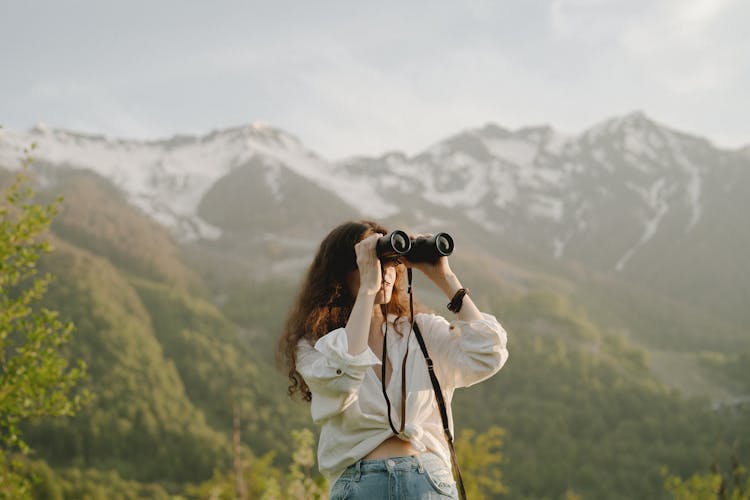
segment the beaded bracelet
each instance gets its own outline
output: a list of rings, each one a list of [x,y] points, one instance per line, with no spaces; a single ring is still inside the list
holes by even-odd
[[[467,288],[460,288],[454,295],[450,302],[447,304],[447,308],[454,313],[458,313],[461,309],[464,297],[466,295],[470,292]]]

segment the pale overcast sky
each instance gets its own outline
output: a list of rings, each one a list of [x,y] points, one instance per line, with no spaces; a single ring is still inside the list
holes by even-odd
[[[750,0],[693,0],[331,1],[68,1],[0,0],[0,125],[21,130],[40,122],[72,130],[151,139],[181,133],[204,133],[214,129],[262,121],[291,132],[323,156],[330,158],[400,149],[412,154],[459,130],[492,122],[511,128],[547,123],[564,132],[576,133],[601,120],[639,109],[663,124],[707,137],[722,147],[736,147],[750,143]]]

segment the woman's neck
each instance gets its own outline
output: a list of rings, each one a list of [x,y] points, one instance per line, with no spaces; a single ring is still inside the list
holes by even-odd
[[[371,330],[380,331],[385,320],[380,304],[375,304],[373,309],[373,313],[371,319]]]
[[[377,320],[382,322],[383,318],[383,309],[382,304],[375,303],[373,308],[372,317],[373,322]]]

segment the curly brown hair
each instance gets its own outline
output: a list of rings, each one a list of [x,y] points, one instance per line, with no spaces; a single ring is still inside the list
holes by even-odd
[[[289,379],[288,394],[293,397],[297,391],[305,401],[311,401],[311,393],[303,378],[296,370],[296,350],[298,342],[304,338],[314,345],[317,340],[326,334],[345,325],[351,313],[354,303],[354,299],[347,285],[347,276],[357,268],[354,246],[363,239],[373,233],[388,234],[387,229],[375,222],[364,220],[346,222],[333,229],[323,240],[308,270],[279,338],[276,351],[277,363],[286,370]],[[396,268],[396,277],[390,301],[387,306],[388,314],[395,314],[398,318],[409,314],[409,300],[406,289],[406,267],[399,264]]]

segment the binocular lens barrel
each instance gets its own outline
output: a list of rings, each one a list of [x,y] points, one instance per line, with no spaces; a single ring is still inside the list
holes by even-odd
[[[436,250],[442,255],[446,256],[451,254],[453,250],[454,244],[452,237],[446,233],[438,233],[435,237],[435,242]]]
[[[378,258],[382,261],[394,260],[402,256],[412,262],[435,262],[442,256],[447,256],[452,254],[454,247],[454,242],[451,236],[447,233],[438,233],[428,238],[420,238],[412,240],[404,231],[396,230],[378,239],[376,246],[376,251]]]
[[[396,231],[398,232],[394,232],[391,241],[391,245],[396,253],[402,254],[408,252],[411,246],[411,242],[407,235],[401,231]]]
[[[403,231],[395,230],[380,238],[378,240],[376,244],[376,252],[378,257],[381,261],[386,260],[392,260],[397,258],[401,255],[407,254],[411,248],[411,241],[408,235]]]
[[[428,238],[419,238],[412,241],[412,247],[410,251],[405,257],[412,262],[429,262],[434,263],[442,256],[448,256],[453,252],[454,244],[452,237],[446,233],[438,233]]]

